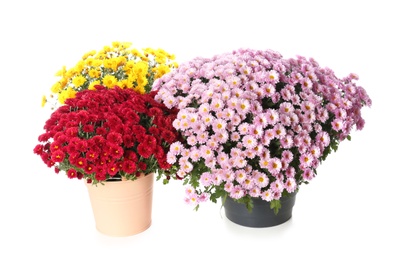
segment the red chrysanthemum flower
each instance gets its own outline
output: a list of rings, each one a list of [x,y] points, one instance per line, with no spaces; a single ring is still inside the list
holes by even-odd
[[[137,152],[144,158],[148,158],[152,155],[154,151],[153,149],[148,143],[144,142],[140,144],[139,144],[137,148]]]
[[[95,90],[86,90],[77,92],[75,97],[66,100],[64,105],[54,111],[44,125],[45,132],[38,136],[38,143],[32,151],[38,155],[48,167],[55,167],[55,171],[65,171],[69,178],[86,178],[88,182],[96,183],[105,181],[110,176],[119,175],[126,178],[133,179],[143,173],[147,174],[167,170],[171,165],[164,163],[169,145],[179,139],[179,135],[172,125],[178,110],[168,109],[162,104],[154,100],[156,93],[139,94],[130,89],[122,89],[117,87],[108,89],[102,86],[95,86]]]
[[[65,153],[61,150],[55,150],[57,151],[53,151],[51,159],[56,163],[59,163],[63,161],[65,157]]]
[[[68,178],[72,179],[77,177],[77,171],[75,169],[71,168],[66,172],[68,177]]]
[[[40,155],[44,152],[44,146],[41,144],[37,144],[34,149],[35,150],[33,150],[35,154]]]
[[[130,174],[134,173],[136,170],[136,163],[133,161],[129,160],[125,160],[123,163],[122,168],[122,170]]]

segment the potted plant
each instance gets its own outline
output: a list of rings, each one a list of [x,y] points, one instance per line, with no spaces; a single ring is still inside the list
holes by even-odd
[[[121,89],[120,87],[108,88],[96,85],[94,90],[84,90],[77,93],[75,97],[66,99],[64,105],[59,106],[45,123],[44,132],[38,138],[39,142],[34,149],[34,153],[40,156],[46,165],[54,169],[56,173],[64,172],[69,179],[85,180],[92,205],[97,229],[102,233],[113,236],[124,236],[136,234],[145,230],[151,225],[151,218],[153,178],[155,174],[161,175],[172,166],[165,160],[170,144],[179,140],[179,134],[171,125],[177,114],[177,109],[168,109],[162,104],[154,100],[156,92],[140,94],[130,89]]]
[[[123,236],[136,234],[148,228],[151,222],[152,182],[154,175],[160,176],[170,165],[163,160],[171,141],[177,138],[177,134],[171,126],[175,111],[167,109],[153,100],[155,93],[150,93],[153,81],[177,66],[174,55],[168,53],[162,49],[145,48],[141,50],[132,48],[130,42],[113,42],[110,46],[106,46],[98,51],[93,50],[85,53],[74,67],[67,69],[65,65],[56,74],[58,79],[51,89],[51,94],[42,98],[42,106],[49,105],[54,111],[44,126],[45,133],[39,136],[39,143],[33,151],[40,156],[46,165],[54,168],[55,172],[64,171],[69,178],[86,180],[97,228],[102,233],[114,236]],[[117,201],[127,208],[122,209],[113,201]],[[133,198],[142,198],[139,202]],[[124,204],[126,200],[130,205]]]
[[[51,94],[42,97],[42,107],[50,105],[52,109],[64,103],[67,98],[74,97],[76,93],[86,89],[94,90],[95,85],[103,85],[109,88],[116,86],[132,89],[138,93],[145,93],[150,91],[153,81],[176,67],[175,56],[162,49],[144,48],[140,50],[132,47],[132,43],[128,42],[120,42],[116,41],[109,46],[105,46],[99,51],[92,50],[84,54],[80,60],[72,67],[68,69],[64,65],[56,74],[58,79],[51,88]]]
[[[301,57],[286,59],[280,54],[271,50],[241,49],[208,58],[198,57],[182,64],[177,68],[154,82],[152,89],[158,91],[155,100],[163,103],[169,108],[179,108],[178,115],[174,122],[174,126],[182,135],[182,140],[172,143],[166,160],[177,167],[170,174],[171,178],[182,179],[186,187],[186,202],[195,206],[196,211],[202,202],[209,200],[216,203],[221,197],[227,218],[242,226],[261,227],[278,225],[290,219],[296,195],[301,185],[309,183],[317,174],[317,168],[344,139],[350,140],[350,132],[354,127],[358,130],[363,129],[365,122],[361,115],[361,107],[371,106],[371,100],[364,89],[356,84],[357,75],[352,74],[340,80],[330,68],[321,68],[315,60]]]

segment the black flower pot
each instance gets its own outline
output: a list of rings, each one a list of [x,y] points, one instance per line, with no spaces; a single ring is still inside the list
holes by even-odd
[[[287,197],[283,197],[280,199],[281,203],[281,207],[276,215],[273,209],[270,208],[270,202],[268,202],[258,198],[253,198],[254,207],[250,213],[244,203],[239,203],[228,197],[226,199],[224,203],[225,214],[228,219],[233,222],[237,224],[242,226],[259,228],[264,227],[270,227],[279,225],[284,223],[289,220],[292,216],[292,212],[296,197],[297,192]]]

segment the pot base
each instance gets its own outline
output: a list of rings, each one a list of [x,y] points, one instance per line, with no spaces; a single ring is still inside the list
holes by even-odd
[[[289,220],[292,216],[292,212],[296,197],[296,193],[288,197],[283,197],[280,199],[282,207],[279,210],[278,214],[275,215],[274,210],[270,208],[270,202],[268,202],[258,198],[253,198],[254,207],[250,213],[244,204],[236,202],[231,198],[227,197],[224,203],[225,214],[228,219],[236,224],[247,227],[252,227],[256,228],[277,226],[284,223]]]

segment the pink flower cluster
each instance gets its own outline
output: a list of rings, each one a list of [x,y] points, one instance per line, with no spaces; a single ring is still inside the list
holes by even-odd
[[[176,178],[184,179],[187,186],[186,201],[197,206],[201,202],[210,199],[215,202],[219,197],[226,195],[237,200],[244,198],[260,198],[266,201],[278,200],[283,196],[297,191],[301,183],[307,183],[315,177],[317,167],[340,142],[348,137],[354,125],[360,130],[364,127],[364,120],[361,116],[361,108],[366,105],[370,107],[371,101],[364,89],[356,84],[357,77],[354,73],[342,79],[337,78],[331,69],[321,68],[315,60],[299,56],[295,59],[284,59],[279,53],[269,50],[242,49],[209,58],[196,58],[181,65],[176,69],[154,82],[153,89],[157,91],[156,100],[164,103],[167,107],[181,109],[172,125],[181,132],[184,140],[173,143],[167,155],[167,162],[178,166]]]
[[[179,140],[179,133],[173,128],[172,123],[177,113],[177,109],[169,109],[154,100],[155,92],[144,94],[139,94],[130,89],[122,89],[118,87],[108,89],[102,86],[95,86],[96,90],[85,90],[77,93],[75,98],[67,99],[65,104],[54,111],[44,125],[45,132],[38,137],[40,143],[35,146],[34,153],[40,156],[44,163],[49,167],[54,167],[56,174],[60,171],[65,171],[68,178],[75,179],[85,178],[90,183],[97,183],[105,181],[115,176],[122,177],[134,181],[141,173],[148,174],[158,171],[161,175],[172,166],[167,162],[166,157],[170,144]]]

